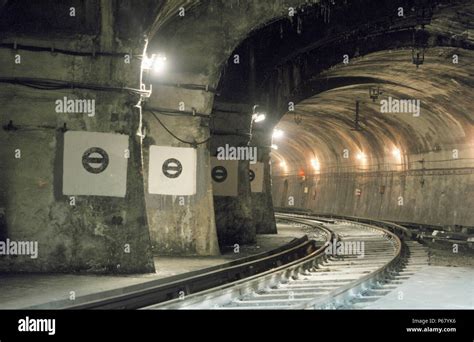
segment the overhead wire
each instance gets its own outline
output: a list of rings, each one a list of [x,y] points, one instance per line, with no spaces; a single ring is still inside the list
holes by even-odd
[[[127,92],[134,95],[139,95],[148,94],[148,91],[128,87],[103,85],[87,83],[74,82],[58,80],[48,79],[35,78],[21,77],[0,77],[0,83],[16,84],[33,88],[41,90],[49,90],[72,89],[84,89],[104,91],[112,91]]]
[[[169,134],[174,138],[182,143],[187,144],[191,146],[196,148],[199,144],[200,145],[204,144],[210,141],[211,137],[209,137],[206,139],[200,142],[193,142],[187,141],[179,137],[175,134],[161,121],[153,110],[147,109],[146,110],[152,114],[152,115],[157,121],[165,130]]]

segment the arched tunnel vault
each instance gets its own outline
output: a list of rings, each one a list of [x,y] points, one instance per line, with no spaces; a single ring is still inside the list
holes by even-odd
[[[233,103],[260,104],[269,114],[259,137],[266,137],[266,144],[255,138],[254,146],[268,145],[271,128],[286,113],[278,127],[285,131],[285,139],[273,153],[273,203],[289,203],[283,196],[295,197],[294,206],[308,207],[321,211],[441,224],[473,224],[467,208],[446,207],[447,203],[454,203],[454,193],[463,192],[459,203],[464,203],[470,192],[456,181],[452,186],[460,186],[453,190],[446,183],[448,173],[462,173],[466,183],[472,180],[468,168],[472,166],[469,139],[472,134],[472,121],[469,110],[469,95],[472,88],[472,73],[470,66],[473,44],[468,17],[474,12],[474,5],[466,0],[453,3],[433,2],[428,4],[433,14],[422,29],[416,14],[420,7],[399,3],[384,7],[385,13],[373,13],[368,3],[331,8],[331,20],[307,11],[296,18],[282,19],[252,33],[230,56],[242,55],[246,66],[236,64],[231,57],[225,67],[218,89],[221,95],[215,98],[219,107]],[[415,99],[421,102],[421,115],[415,117],[411,114],[389,115],[380,113],[380,99],[390,97],[397,99]],[[410,9],[409,16],[401,20],[393,16],[393,9],[404,5]],[[353,130],[356,103],[359,99],[361,132]],[[417,51],[425,51],[423,64],[417,69],[411,60]],[[369,98],[369,88],[382,88],[383,94],[375,103]],[[364,174],[375,182],[370,183],[354,175]],[[422,187],[421,192],[409,193],[410,187]],[[290,182],[289,191],[283,191],[286,179]],[[294,112],[288,113],[288,108],[299,102]],[[354,16],[348,15],[362,9],[367,12]],[[365,189],[355,198],[354,193],[364,185]],[[343,179],[329,178],[333,174],[340,174]],[[320,175],[313,179],[316,164]],[[299,126],[295,122],[295,118],[304,120]],[[406,172],[413,172],[413,177],[407,179]],[[341,63],[347,55],[348,66]],[[348,159],[342,155],[345,149],[349,154]],[[436,171],[415,171],[414,170],[443,169]],[[368,197],[367,193],[385,195]],[[432,178],[431,189],[426,175]],[[460,62],[453,64],[455,54]],[[436,172],[444,177],[434,178]],[[452,167],[464,170],[449,171]]]
[[[200,1],[178,17],[162,26],[150,40],[148,50],[165,53],[170,62],[166,74],[152,79],[153,93],[146,105],[143,117],[147,132],[145,147],[153,144],[186,147],[190,146],[171,137],[146,108],[152,109],[157,113],[168,110],[175,111],[181,109],[189,113],[198,113],[202,117],[190,118],[186,116],[166,116],[161,119],[166,127],[178,132],[181,139],[190,142],[202,142],[212,137],[209,148],[213,156],[219,144],[241,145],[242,137],[228,135],[228,127],[233,131],[239,129],[248,134],[250,128],[246,119],[238,116],[229,120],[226,105],[221,114],[213,107],[219,81],[225,64],[232,52],[250,32],[286,15],[289,7],[281,1]],[[239,163],[239,197],[214,199],[211,178],[211,164],[208,147],[203,144],[198,147],[198,169],[197,182],[200,186],[197,193],[182,208],[177,204],[180,198],[167,196],[146,196],[147,210],[152,241],[157,251],[167,254],[214,255],[219,253],[217,237],[221,247],[254,241],[257,228],[269,224],[272,232],[276,231],[272,211],[267,216],[263,210],[253,216],[250,200],[250,187],[245,180],[248,175],[248,163]],[[237,103],[235,111],[248,115],[253,105]],[[271,207],[271,199],[268,190],[264,208]],[[297,0],[291,6],[307,5],[305,0]],[[214,118],[212,123],[205,117],[211,114]],[[268,170],[265,184],[270,187]],[[217,131],[224,131],[221,137],[217,139]],[[219,116],[225,120],[219,127]],[[259,154],[259,160],[269,158]],[[145,165],[149,159],[145,151]],[[265,228],[258,230],[270,232]],[[260,218],[254,223],[254,217]]]
[[[474,117],[469,108],[472,97],[474,52],[469,50],[446,48],[431,48],[425,51],[425,63],[418,68],[411,64],[411,50],[393,50],[376,52],[353,60],[347,65],[341,64],[319,75],[318,82],[338,78],[354,79],[353,84],[327,90],[297,104],[294,111],[284,115],[277,127],[285,132],[285,138],[278,145],[274,161],[274,199],[277,204],[282,202],[279,190],[287,178],[290,183],[288,195],[297,198],[296,206],[308,207],[320,212],[344,213],[349,215],[444,225],[472,225],[474,218],[467,203],[472,195],[472,168],[474,164]],[[390,98],[419,100],[421,105],[419,116],[409,113],[382,113],[382,103]],[[354,130],[356,101],[359,101],[360,131]],[[382,93],[374,102],[369,95],[369,89],[379,87]],[[311,164],[312,157],[318,160],[320,170],[315,170]],[[369,77],[372,83],[356,83],[363,77]],[[453,64],[453,53],[460,56],[459,64]],[[286,168],[279,165],[283,159],[286,163]],[[302,118],[299,124],[295,122],[295,117]],[[357,159],[362,152],[366,157]]]
[[[154,91],[146,107],[160,111],[183,109],[189,113],[218,116],[221,108],[237,107],[252,108],[256,103],[263,104],[269,113],[282,114],[282,105],[287,102],[280,93],[273,91],[272,86],[278,84],[278,79],[265,77],[284,60],[293,60],[295,52],[319,48],[324,51],[331,50],[330,42],[351,41],[355,35],[363,37],[373,34],[373,29],[405,44],[412,38],[411,28],[418,22],[417,10],[446,2],[438,1],[429,4],[425,1],[385,1],[374,6],[374,1],[367,0],[358,2],[337,1],[309,3],[305,1],[297,1],[289,5],[281,1],[266,2],[254,1],[225,1],[201,2],[192,7],[182,16],[162,26],[150,41],[148,51],[164,52],[169,57],[170,63],[168,73],[151,81]],[[252,205],[248,200],[250,187],[244,186],[237,199],[213,198],[209,172],[203,172],[198,181],[202,189],[183,209],[175,205],[178,199],[147,197],[147,210],[152,238],[157,249],[167,253],[216,254],[214,221],[209,212],[216,212],[218,233],[221,238],[229,232],[230,237],[219,240],[238,243],[253,241],[256,232],[269,233],[276,231],[270,193],[271,184],[268,161],[268,148],[271,143],[268,129],[278,116],[273,114],[267,119],[266,134],[254,134],[252,145],[259,149],[258,158],[265,168],[265,191],[260,194],[250,194]],[[186,117],[168,117],[162,121],[169,128],[180,131],[181,139],[192,143],[205,141],[211,132],[211,150],[217,147],[215,143],[223,141],[204,118],[190,119]],[[171,138],[149,112],[144,110],[144,121],[148,134],[145,148],[151,144],[179,146],[184,147],[190,145]],[[199,168],[210,169],[210,163],[204,150],[198,160]],[[228,127],[237,127],[242,118],[228,114]],[[406,16],[397,19],[397,11],[400,6],[406,9]],[[239,178],[245,179],[246,167],[240,167]],[[235,144],[240,140],[237,134],[235,139],[229,137],[226,141]],[[312,65],[317,68],[324,67],[324,63],[317,62]],[[239,83],[240,89],[227,85]],[[268,81],[262,88],[258,88],[262,81]],[[179,231],[173,228],[176,222],[180,227]],[[293,88],[289,83],[283,91]],[[218,131],[222,131],[222,127],[213,127]],[[162,229],[163,221],[168,228]],[[351,49],[357,47],[349,44]]]

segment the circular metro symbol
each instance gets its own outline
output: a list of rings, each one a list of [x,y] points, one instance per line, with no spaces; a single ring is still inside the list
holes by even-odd
[[[109,163],[109,157],[106,151],[101,148],[97,147],[88,148],[84,153],[82,157],[82,164],[86,171],[91,173],[96,174],[103,172],[107,167]]]
[[[255,172],[253,170],[249,169],[249,177],[251,183],[255,178]]]
[[[179,177],[182,172],[182,165],[179,160],[172,158],[170,158],[165,161],[162,166],[162,171],[165,176],[169,178],[175,178]]]
[[[227,176],[227,171],[225,167],[221,166],[217,166],[213,168],[211,173],[213,180],[219,183],[223,182],[226,180]]]

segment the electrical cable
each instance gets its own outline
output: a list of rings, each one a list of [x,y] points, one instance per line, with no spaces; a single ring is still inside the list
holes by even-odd
[[[210,119],[210,115],[196,112],[193,107],[193,111],[183,111],[174,109],[157,107],[151,107],[145,106],[145,110],[158,112],[160,114],[171,116],[194,116],[206,118]]]
[[[85,89],[103,91],[114,91],[127,92],[134,95],[139,95],[148,94],[148,91],[126,87],[111,86],[107,86],[87,83],[82,83],[48,79],[32,78],[18,77],[12,78],[4,77],[0,77],[0,83],[16,84],[33,88],[43,90],[49,90],[72,89],[76,88],[81,89]]]
[[[199,142],[192,142],[186,141],[182,139],[177,136],[170,130],[163,123],[158,117],[155,112],[149,109],[147,109],[164,129],[174,138],[179,141],[183,143],[188,144],[195,148],[199,145],[207,143],[209,140],[210,142],[211,137],[209,137],[203,141]]]
[[[23,50],[35,52],[45,52],[58,53],[67,55],[78,56],[102,56],[119,57],[123,58],[126,54],[131,55],[131,52],[116,52],[96,51],[92,51],[88,52],[84,51],[77,51],[58,48],[52,47],[48,47],[34,46],[14,43],[0,43],[0,48],[4,49],[19,50]]]
[[[218,92],[215,88],[208,86],[210,85],[194,84],[185,84],[177,83],[157,82],[153,82],[154,84],[163,86],[179,88],[190,90],[196,90],[214,93]]]

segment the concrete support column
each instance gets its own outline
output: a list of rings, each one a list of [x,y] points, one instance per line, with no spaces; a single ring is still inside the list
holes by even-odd
[[[240,160],[238,163],[238,179],[237,196],[221,196],[214,194],[214,200],[216,224],[221,249],[227,246],[232,246],[235,244],[243,244],[255,242],[256,233],[255,226],[253,222],[253,208],[251,200],[249,173],[249,160]],[[248,148],[250,125],[251,118],[247,106],[231,105],[227,105],[224,110],[221,104],[217,106],[213,113],[213,134],[211,142],[211,155],[216,156],[218,149],[233,148],[243,147]]]
[[[154,266],[144,207],[144,197],[142,177],[142,149],[141,140],[136,134],[139,122],[139,114],[133,106],[138,100],[138,95],[106,88],[125,85],[131,88],[139,88],[140,61],[134,58],[129,65],[121,55],[92,55],[77,56],[64,53],[0,49],[1,78],[29,78],[28,84],[33,85],[39,79],[66,83],[72,86],[46,90],[20,84],[1,83],[0,88],[0,124],[6,128],[0,130],[0,212],[0,235],[11,240],[37,243],[37,259],[26,256],[0,256],[0,271],[31,272],[69,272],[82,271],[98,273],[123,273],[154,272]],[[93,194],[65,195],[63,184],[65,130],[83,133],[89,132],[106,133],[128,138],[128,150],[109,152],[109,168],[113,168],[114,158],[127,158],[126,188],[124,197]],[[112,45],[94,47],[92,42],[75,37],[67,40],[49,42],[51,46],[71,49],[80,46],[91,51],[116,51]],[[94,101],[94,114],[74,106],[69,110],[58,110],[57,101],[63,101],[65,96],[68,100]],[[143,46],[121,47],[117,49],[139,53]],[[93,90],[79,84],[91,84],[103,86],[105,90]],[[71,161],[80,172],[83,165],[79,159]],[[22,44],[30,44],[26,39]],[[91,187],[86,181],[84,186]]]
[[[145,144],[145,179],[146,207],[150,231],[155,254],[168,255],[218,255],[219,251],[215,223],[211,178],[209,146],[209,118],[197,116],[187,115],[185,113],[210,114],[212,106],[213,94],[206,91],[183,89],[171,85],[167,86],[154,83],[152,97],[145,105],[144,116]],[[149,194],[148,189],[149,151],[150,145],[196,148],[197,154],[196,194],[188,196],[157,194]],[[181,79],[182,83],[190,83],[205,84],[206,80],[190,75],[173,75],[173,79]],[[172,113],[177,110],[181,113]]]
[[[274,213],[272,194],[271,168],[270,157],[272,140],[271,135],[264,131],[256,131],[254,130],[252,134],[252,146],[257,146],[258,154],[258,161],[262,163],[264,167],[263,176],[263,192],[252,192],[251,195],[252,199],[253,219],[256,229],[257,234],[276,234],[277,232],[276,223]]]

